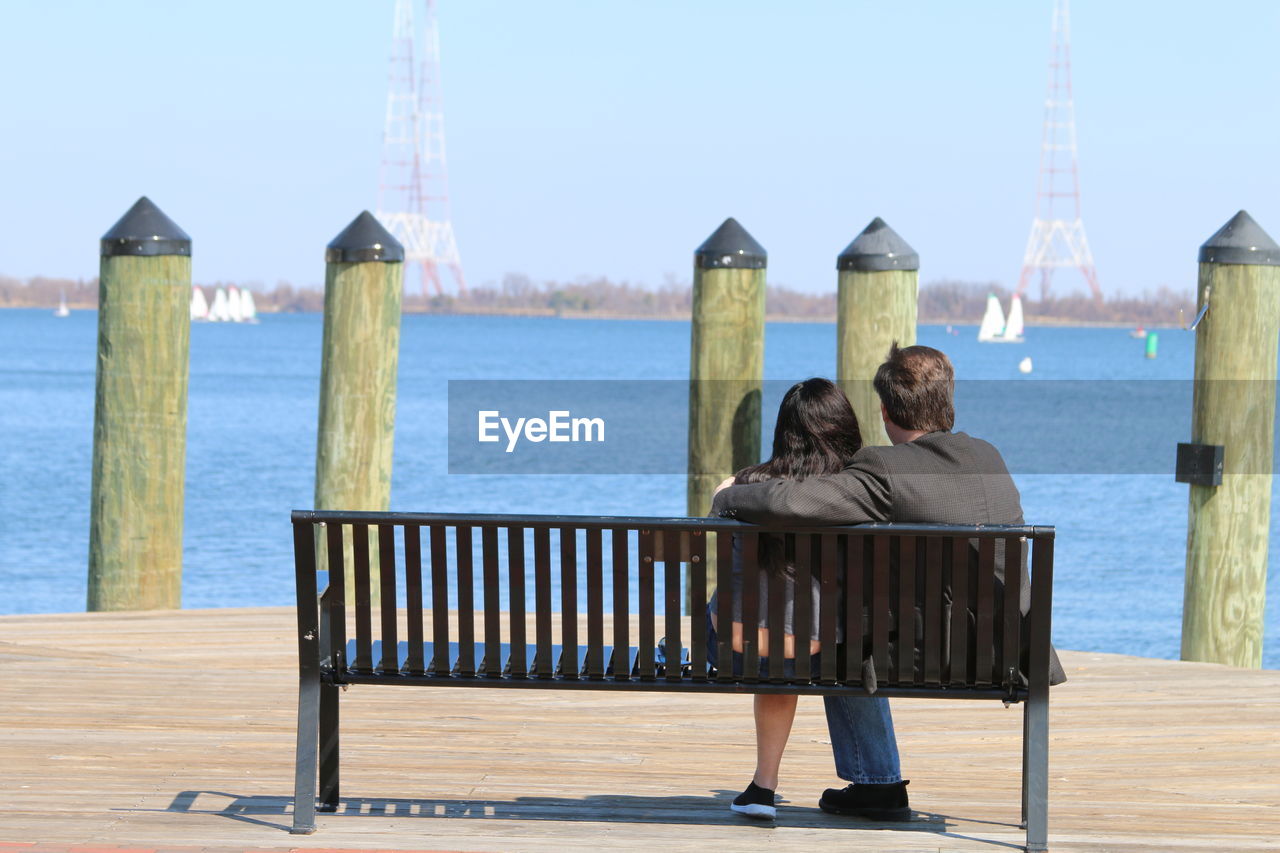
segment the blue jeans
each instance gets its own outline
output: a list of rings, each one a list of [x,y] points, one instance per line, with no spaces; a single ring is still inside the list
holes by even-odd
[[[901,781],[900,759],[889,704],[887,698],[872,696],[824,696],[824,705],[837,775],[848,782],[864,784],[887,784]],[[717,666],[718,653],[716,632],[708,616],[708,664]],[[741,676],[743,668],[743,654],[734,652],[734,673]],[[787,659],[785,670],[788,678],[795,678],[794,659]],[[761,655],[761,677],[767,677],[768,658]],[[813,672],[817,671],[818,663],[815,657]]]

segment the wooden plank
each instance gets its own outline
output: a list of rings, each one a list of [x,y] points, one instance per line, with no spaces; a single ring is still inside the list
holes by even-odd
[[[0,703],[0,741],[5,755],[6,840],[155,849],[188,846],[289,850],[300,843],[287,833],[292,807],[285,791],[294,745],[296,670],[293,607],[0,616],[0,656],[5,674],[5,701]],[[751,827],[727,808],[742,770],[754,757],[751,698],[463,688],[375,689],[356,686],[343,694],[343,795],[339,813],[319,815],[319,831],[307,843],[341,849],[563,850],[588,848],[689,850],[741,846]],[[1273,769],[1280,765],[1280,742],[1273,736],[1280,705],[1280,672],[1063,650],[1069,681],[1052,691],[1051,849],[1132,853],[1274,850],[1280,826]],[[894,714],[910,775],[914,821],[898,827],[820,813],[813,805],[831,777],[831,755],[821,702],[801,701],[784,763],[778,825],[766,839],[771,850],[882,849],[968,853],[1017,847],[1020,713],[993,702],[893,700]],[[1211,790],[1213,808],[1187,808]]]

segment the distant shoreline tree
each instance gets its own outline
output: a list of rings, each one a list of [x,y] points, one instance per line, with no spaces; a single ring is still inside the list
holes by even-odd
[[[546,281],[537,284],[525,274],[508,273],[499,283],[481,285],[461,294],[426,295],[406,292],[402,305],[407,313],[454,314],[500,314],[548,316],[686,319],[691,315],[691,285],[671,279],[652,289],[626,281],[616,282],[602,276],[581,278],[571,282]],[[1183,323],[1193,314],[1193,296],[1163,286],[1138,296],[1113,297],[1099,304],[1083,293],[1049,297],[1043,300],[1024,299],[1024,311],[1029,324],[1121,324],[1165,326]],[[918,303],[919,321],[928,324],[978,325],[989,293],[995,293],[1007,311],[1011,290],[995,283],[938,280],[921,285]],[[24,280],[0,275],[0,307],[54,308],[64,296],[72,310],[97,308],[98,279],[70,279],[38,276]],[[836,309],[835,292],[805,293],[780,285],[769,285],[766,295],[766,314],[771,320],[834,321]],[[260,313],[320,312],[323,308],[323,290],[279,281],[270,291],[258,282],[235,285],[252,290]],[[211,302],[214,290],[234,283],[217,281],[200,285]]]

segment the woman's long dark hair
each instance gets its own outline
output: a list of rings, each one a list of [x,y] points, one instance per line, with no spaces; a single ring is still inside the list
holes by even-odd
[[[780,406],[774,432],[772,456],[765,462],[742,469],[735,476],[735,484],[756,483],[775,478],[802,479],[811,476],[837,473],[848,465],[863,444],[857,419],[847,398],[841,389],[829,380],[815,377],[796,384],[787,391]],[[760,540],[760,561],[776,574],[785,571],[792,554],[786,554],[781,537],[765,536]]]
[[[743,469],[735,475],[735,484],[752,483],[775,478],[803,479],[810,476],[836,473],[846,467],[862,444],[858,422],[847,398],[838,386],[824,378],[811,378],[790,387],[780,405],[774,432],[772,457],[763,463]]]

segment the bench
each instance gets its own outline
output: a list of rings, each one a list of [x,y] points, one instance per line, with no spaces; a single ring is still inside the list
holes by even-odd
[[[292,514],[298,599],[299,705],[293,833],[314,832],[316,811],[335,811],[339,804],[339,687],[385,685],[820,695],[876,695],[1023,702],[1022,816],[1028,851],[1047,850],[1048,712],[1054,527],[881,524],[826,528],[775,528],[722,519],[644,518],[297,511]],[[733,537],[741,537],[746,575],[742,584],[742,621],[753,625],[761,614],[754,559],[764,535],[784,536],[795,553],[795,635],[809,636],[816,609],[822,648],[816,666],[803,654],[796,659],[793,678],[783,674],[783,631],[770,631],[770,649],[759,649],[753,630],[744,632],[744,674],[708,666],[706,611],[709,570],[720,588],[729,591]],[[782,625],[783,595],[768,595],[770,624]],[[732,622],[732,595],[717,597],[719,625]],[[728,630],[721,630],[718,660],[732,661]],[[328,572],[328,587],[318,593],[318,564],[348,569]],[[1029,579],[1031,607],[1023,615],[1018,596]],[[915,626],[912,636],[900,637],[899,623]],[[760,674],[760,655],[768,656],[768,675]],[[814,579],[820,592],[816,608],[811,598]]]

